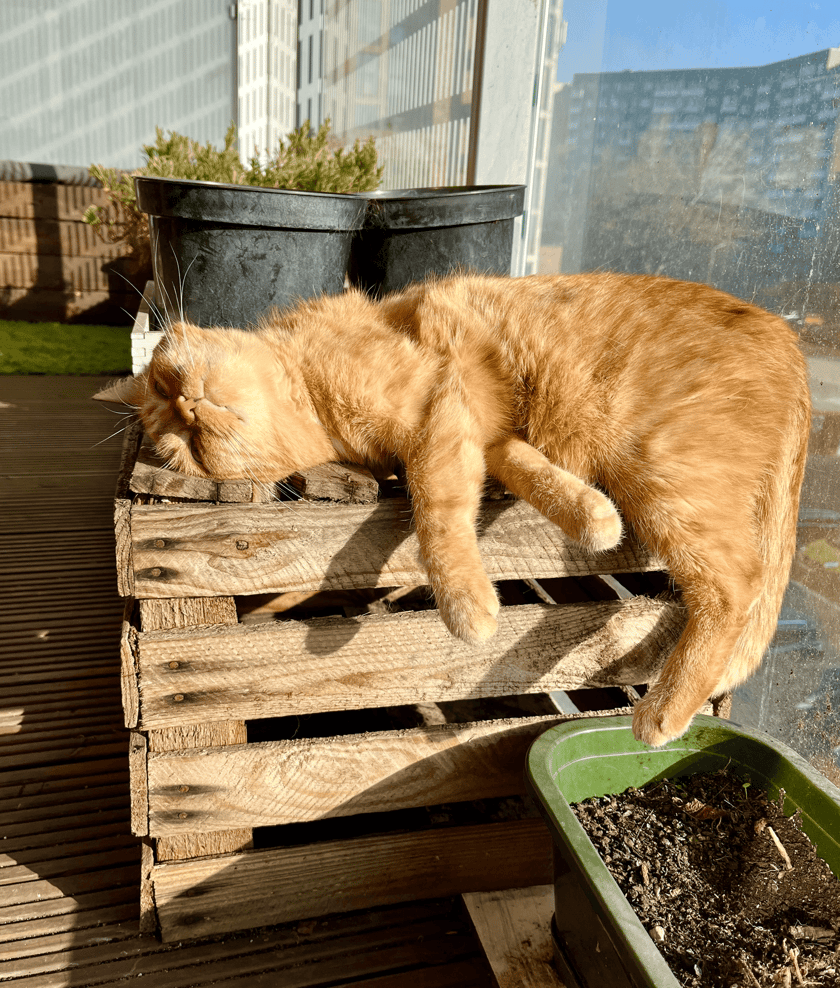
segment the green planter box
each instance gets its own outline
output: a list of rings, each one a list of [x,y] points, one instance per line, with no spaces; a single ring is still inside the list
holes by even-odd
[[[549,730],[532,745],[527,759],[526,782],[553,834],[555,866],[555,952],[558,968],[568,988],[679,988],[678,982],[617,885],[568,804],[591,797],[618,793],[662,778],[717,770],[725,767],[763,788],[773,800],[782,788],[785,792],[784,809],[788,815],[800,809],[802,827],[835,874],[840,876],[840,791],[791,749],[767,735],[708,716],[698,716],[687,735],[655,750],[634,740],[628,715],[563,723]]]

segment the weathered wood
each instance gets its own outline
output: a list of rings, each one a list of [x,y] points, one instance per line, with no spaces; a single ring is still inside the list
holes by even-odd
[[[369,470],[357,464],[341,463],[328,463],[303,472],[296,472],[286,479],[286,483],[300,494],[307,501],[329,501],[353,504],[368,504],[377,502],[379,495],[379,485]]]
[[[125,606],[120,638],[121,691],[124,717],[124,723],[127,728],[133,728],[137,726],[139,715],[139,693],[135,657],[136,629],[132,626],[131,619],[134,607],[134,601],[129,597]]]
[[[143,633],[176,629],[188,629],[206,625],[237,625],[237,616],[235,603],[231,597],[212,597],[210,598],[175,598],[153,601],[140,601],[139,606],[141,621],[141,628]]]
[[[416,536],[412,530],[409,504],[399,499],[372,505],[322,505],[303,502],[242,505],[135,505],[131,512],[135,593],[138,598],[188,597],[364,587],[421,585],[428,580],[419,560]],[[479,523],[479,545],[485,566],[492,580],[642,571],[662,568],[662,564],[629,538],[618,549],[592,556],[583,551],[531,506],[521,501],[486,502]]]
[[[155,854],[152,839],[144,838],[141,844],[140,904],[139,931],[143,933],[154,933],[157,928],[157,920],[152,879],[152,872],[155,862]]]
[[[551,881],[551,838],[541,819],[528,819],[499,823],[455,827],[409,833],[381,835],[295,847],[270,849],[218,858],[159,865],[153,869],[154,890],[162,939],[166,941],[202,936],[438,896],[544,884]]]
[[[114,504],[114,517],[117,590],[121,597],[133,597],[134,587],[134,568],[132,558],[131,531],[131,503],[126,499],[117,499]]]
[[[131,825],[132,833],[138,836],[146,836],[149,832],[149,786],[147,770],[148,740],[146,735],[138,731],[131,731],[129,737],[129,771],[130,789]]]
[[[351,736],[284,741],[150,755],[149,760],[149,832],[156,836],[184,832],[273,825],[420,806],[524,794],[523,767],[528,747],[540,734],[564,718],[557,716],[539,716],[455,725],[441,724],[403,731],[387,731]]]
[[[232,598],[219,597],[193,600],[140,601],[139,608],[142,629],[165,629],[192,628],[207,623],[215,626],[236,624],[236,609]],[[243,722],[227,720],[208,724],[190,724],[185,727],[177,721],[159,730],[148,731],[148,747],[149,753],[209,746],[246,744],[247,732]],[[199,834],[183,834],[157,839],[156,854],[157,861],[182,860],[205,855],[223,854],[252,847],[252,831],[239,829]]]
[[[142,725],[147,728],[228,719],[247,719],[420,702],[497,696],[593,686],[648,682],[679,637],[684,621],[683,611],[674,603],[638,598],[626,601],[601,602],[554,608],[538,604],[501,608],[497,635],[479,646],[470,646],[451,637],[435,611],[369,615],[358,619],[324,618],[305,621],[141,634],[138,639]]]
[[[129,420],[124,432],[121,450],[120,465],[117,477],[115,496],[118,500],[127,498],[129,494],[131,476],[144,433],[142,425],[137,418]]]
[[[137,494],[144,493],[162,497],[175,497],[212,502],[218,500],[218,482],[206,478],[192,477],[167,468],[148,441],[144,441],[138,452],[130,479],[130,489]]]
[[[554,910],[554,890],[552,884],[493,892],[466,893],[463,898],[483,948],[500,988],[563,988],[563,984],[553,966],[553,946],[550,926]]]

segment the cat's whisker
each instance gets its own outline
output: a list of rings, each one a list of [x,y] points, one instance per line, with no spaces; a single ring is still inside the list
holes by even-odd
[[[98,442],[94,444],[90,447],[92,449],[98,446],[120,434],[124,432],[128,426],[128,422],[126,425],[112,433],[111,435]]]

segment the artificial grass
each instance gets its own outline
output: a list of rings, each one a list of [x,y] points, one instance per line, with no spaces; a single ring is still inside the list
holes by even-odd
[[[55,322],[39,323],[0,320],[0,374],[44,374],[49,375],[72,374],[117,374],[129,372],[131,368],[131,354],[130,327],[122,327],[87,325],[67,325]]]

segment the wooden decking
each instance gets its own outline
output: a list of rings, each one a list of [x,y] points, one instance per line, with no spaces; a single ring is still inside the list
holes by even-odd
[[[119,437],[101,442],[122,423],[88,398],[102,383],[96,378],[0,377],[0,842],[0,981],[23,988],[58,988],[126,985],[142,977],[147,988],[278,986],[284,988],[349,985],[373,988],[470,988],[495,984],[461,899],[440,899],[288,924],[207,940],[161,945],[155,937],[138,933],[140,844],[130,833],[126,730],[122,727],[118,646],[123,603],[116,593],[112,514],[114,485],[120,457]]]

